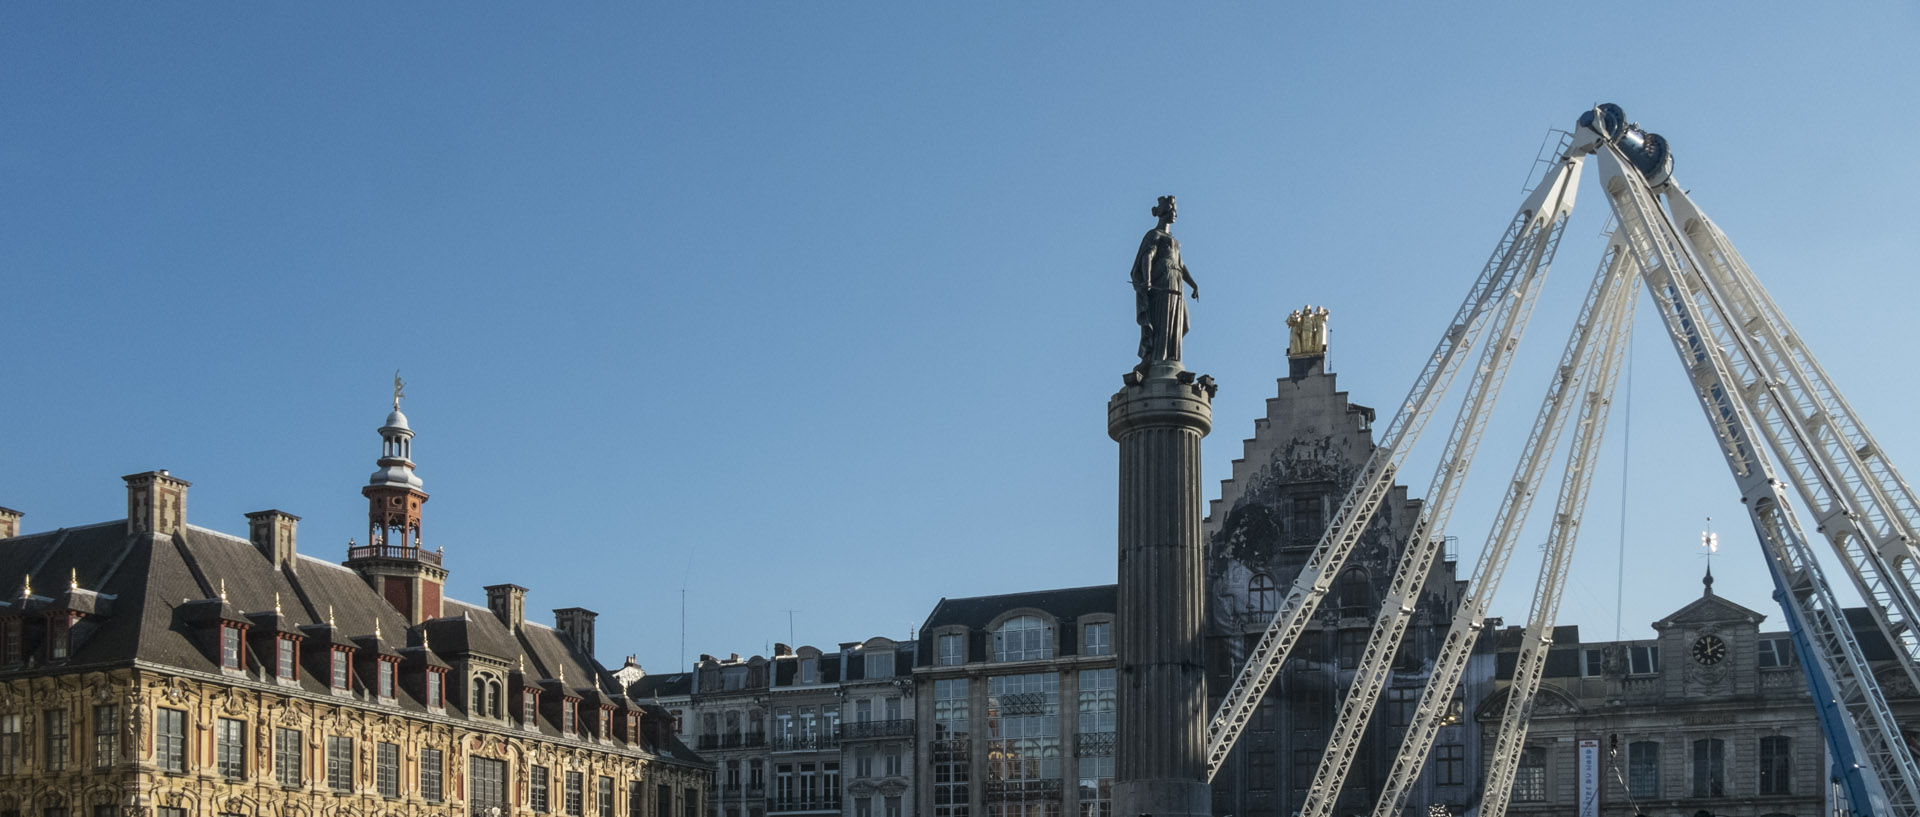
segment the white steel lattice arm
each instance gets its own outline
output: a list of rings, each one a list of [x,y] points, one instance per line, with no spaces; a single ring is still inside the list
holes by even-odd
[[[1887,633],[1910,682],[1920,684],[1920,554],[1914,549],[1920,530],[1912,492],[1725,236],[1674,183],[1666,192],[1674,225],[1684,225],[1695,277],[1689,279],[1715,340],[1726,350],[1732,373],[1746,385],[1741,394],[1761,433],[1823,534],[1839,556],[1883,632]]]
[[[1686,258],[1676,249],[1677,239],[1641,175],[1611,145],[1599,153],[1601,177],[1620,227],[1618,232],[1644,261],[1643,276],[1752,518],[1760,543],[1790,592],[1781,595],[1815,650],[1802,661],[1805,671],[1821,675],[1848,716],[1843,731],[1826,730],[1829,742],[1846,742],[1863,764],[1843,776],[1856,810],[1874,817],[1920,817],[1920,774],[1900,736],[1898,726],[1810,546],[1801,531],[1783,486],[1764,452],[1753,444],[1753,422],[1721,346],[1704,334],[1707,318],[1701,314],[1702,301],[1692,293]]]
[[[1598,451],[1604,435],[1612,395],[1628,344],[1632,322],[1632,274],[1638,264],[1610,264],[1608,278],[1616,284],[1608,287],[1596,325],[1601,355],[1590,387],[1582,392],[1571,445],[1530,615],[1516,663],[1501,724],[1491,754],[1480,809],[1481,817],[1504,817],[1511,796],[1536,693],[1542,677],[1570,561],[1576,543]]]
[[[1547,274],[1547,265],[1542,263],[1540,272],[1514,290],[1498,315],[1492,342],[1485,345],[1430,485],[1427,500],[1409,536],[1335,724],[1300,813],[1304,817],[1324,817],[1333,810],[1364,736],[1365,728],[1391,673],[1391,665],[1437,554],[1441,551],[1446,528],[1463,482],[1467,476]],[[1563,218],[1549,227],[1540,255],[1549,259],[1554,256],[1566,222]],[[1569,185],[1564,194],[1564,209],[1571,209],[1577,185]]]
[[[1596,272],[1517,465],[1466,589],[1457,603],[1449,627],[1436,656],[1430,678],[1413,713],[1402,744],[1383,783],[1373,817],[1398,817],[1406,806],[1441,727],[1448,723],[1453,697],[1464,674],[1493,598],[1536,496],[1542,474],[1552,458],[1573,401],[1590,377],[1606,333],[1600,314],[1610,298],[1608,286],[1632,289],[1630,258],[1617,244],[1609,246]]]
[[[1207,777],[1211,780],[1277,674],[1283,662],[1388,491],[1402,461],[1422,430],[1501,298],[1533,276],[1543,264],[1544,234],[1566,218],[1579,166],[1561,166],[1538,185],[1517,214],[1457,312],[1412,388],[1317,544],[1207,727]]]

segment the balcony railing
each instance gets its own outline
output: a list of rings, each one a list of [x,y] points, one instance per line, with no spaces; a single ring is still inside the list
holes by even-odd
[[[766,744],[765,734],[761,732],[744,734],[704,735],[698,737],[697,749],[703,751],[761,747]]]
[[[876,721],[842,723],[842,740],[851,740],[896,737],[912,737],[915,733],[915,719],[908,718]]]
[[[826,730],[818,734],[777,737],[773,740],[772,751],[778,752],[829,750],[838,748],[840,736],[833,730]]]
[[[1115,750],[1115,733],[1111,731],[1105,732],[1084,732],[1078,735],[1076,746],[1076,755],[1080,757],[1096,757],[1113,755]]]
[[[386,558],[419,561],[437,565],[442,564],[442,555],[437,551],[427,551],[418,547],[379,545],[355,546],[349,549],[349,560],[376,558]]]
[[[1045,779],[991,780],[986,782],[984,791],[985,799],[990,802],[1022,801],[1029,800],[1059,800],[1062,795],[1062,781],[1057,778],[1043,778]]]
[[[817,797],[809,800],[797,798],[776,800],[768,811],[772,812],[829,811],[839,811],[842,807],[840,798]]]

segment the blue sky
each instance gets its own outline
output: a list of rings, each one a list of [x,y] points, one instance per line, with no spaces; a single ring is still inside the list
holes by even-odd
[[[1222,383],[1205,456],[1211,498],[1284,369],[1285,313],[1307,302],[1332,309],[1332,364],[1355,401],[1391,411],[1517,206],[1543,134],[1606,100],[1673,142],[1677,176],[1734,240],[1897,462],[1920,458],[1909,350],[1920,219],[1916,47],[1920,14],[1911,4],[1691,4],[1636,14],[1530,4],[1069,4],[204,5],[8,4],[0,13],[0,263],[5,296],[0,505],[25,510],[28,531],[120,517],[123,474],[163,467],[192,482],[190,521],[241,534],[245,512],[274,506],[302,516],[301,549],[336,559],[365,528],[362,498],[395,367],[407,376],[430,545],[446,548],[455,598],[503,580],[530,586],[533,611],[580,605],[601,611],[601,658],[671,671],[686,655],[760,652],[789,637],[810,645],[909,634],[940,598],[1114,581],[1115,445],[1104,434],[1104,403],[1134,359],[1128,264],[1156,195],[1180,196],[1182,248],[1201,287],[1186,357]],[[1714,566],[1720,593],[1778,619],[1743,510],[1644,304],[1629,400],[1621,399],[1562,618],[1593,636],[1634,636],[1699,591],[1698,532],[1711,515],[1725,545]],[[1481,488],[1504,480],[1600,250],[1606,208],[1590,179],[1475,477]],[[1518,556],[1494,612],[1523,620],[1535,562]],[[1467,569],[1491,512],[1492,490],[1454,514]],[[1432,461],[1416,455],[1404,481],[1422,495]],[[1625,611],[1615,602],[1624,541]]]

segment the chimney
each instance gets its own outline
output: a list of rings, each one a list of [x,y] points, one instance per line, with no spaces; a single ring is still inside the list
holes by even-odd
[[[0,540],[19,536],[20,520],[24,516],[22,512],[8,508],[0,507]]]
[[[183,532],[186,526],[186,497],[190,483],[173,477],[165,469],[122,477],[127,485],[128,512],[127,517],[129,535],[147,533],[169,535]]]
[[[296,562],[296,533],[299,517],[274,509],[246,513],[249,524],[249,539],[271,562],[276,569],[284,568],[290,571],[294,569]]]
[[[590,659],[594,656],[594,630],[597,613],[583,608],[554,609],[557,630],[571,636],[579,652]]]
[[[525,625],[525,610],[524,605],[527,588],[512,584],[499,584],[485,587],[488,607],[507,627],[511,633],[518,634]]]

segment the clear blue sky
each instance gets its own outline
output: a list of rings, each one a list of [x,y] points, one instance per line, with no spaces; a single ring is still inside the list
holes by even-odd
[[[1920,14],[1912,4],[1689,4],[1649,11],[1529,4],[1056,4],[9,4],[0,9],[0,350],[0,505],[24,510],[30,531],[121,517],[123,474],[163,467],[192,482],[190,521],[244,534],[243,512],[275,506],[302,516],[301,549],[336,560],[364,529],[363,499],[394,368],[407,376],[430,545],[446,548],[453,596],[479,602],[482,584],[526,584],[534,611],[580,605],[601,611],[601,659],[635,653],[652,672],[678,668],[683,587],[687,653],[760,652],[789,637],[814,645],[910,632],[940,598],[1114,581],[1115,446],[1104,434],[1104,403],[1134,359],[1128,264],[1156,195],[1178,194],[1185,257],[1202,287],[1186,356],[1222,383],[1205,457],[1211,498],[1284,368],[1285,312],[1308,302],[1332,309],[1332,363],[1355,400],[1391,412],[1516,206],[1543,134],[1606,100],[1673,142],[1678,176],[1734,239],[1896,460],[1920,469],[1911,332],[1920,230],[1916,48]],[[1631,464],[1624,480],[1618,427],[1594,495],[1564,620],[1612,636],[1620,542],[1626,541],[1626,636],[1698,593],[1698,532],[1710,514],[1723,535],[1719,591],[1778,620],[1745,516],[1665,345],[1644,312],[1633,373]],[[1590,179],[1529,343],[1476,476],[1482,487],[1503,481],[1598,254],[1606,209]],[[1520,557],[1495,613],[1522,620],[1535,563]],[[1492,507],[1478,500],[1453,518],[1469,564]],[[1431,460],[1415,459],[1405,481],[1422,495]]]

